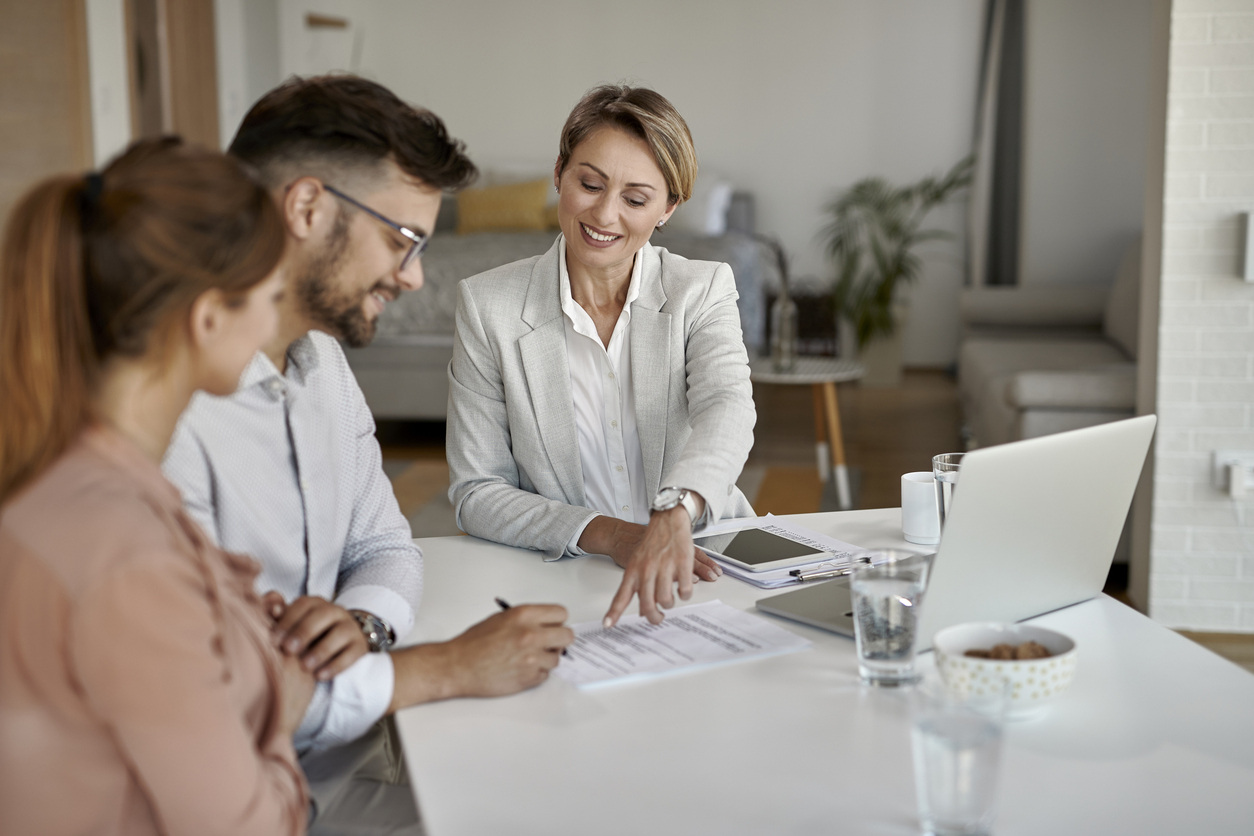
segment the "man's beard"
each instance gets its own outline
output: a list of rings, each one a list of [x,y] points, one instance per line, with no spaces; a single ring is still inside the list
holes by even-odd
[[[322,251],[312,259],[296,289],[299,302],[309,318],[320,330],[324,330],[355,348],[365,347],[372,341],[376,330],[376,321],[367,317],[362,307],[369,290],[364,291],[352,298],[336,289],[336,279],[347,257],[348,225],[347,213],[340,211]]]

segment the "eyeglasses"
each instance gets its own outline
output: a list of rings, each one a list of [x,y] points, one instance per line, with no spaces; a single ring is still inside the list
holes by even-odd
[[[397,223],[378,212],[329,185],[324,183],[324,188],[333,195],[363,211],[402,235],[412,243],[400,263],[399,269],[402,273],[417,259],[422,255],[429,243],[429,236],[414,231]]]

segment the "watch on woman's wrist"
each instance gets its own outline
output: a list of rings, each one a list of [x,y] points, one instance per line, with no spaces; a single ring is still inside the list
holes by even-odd
[[[666,487],[660,489],[651,506],[652,511],[658,512],[670,510],[677,506],[682,506],[689,514],[691,527],[695,528],[698,516],[696,499],[692,492],[685,488],[673,487]]]
[[[350,613],[358,623],[367,641],[368,647],[371,652],[381,652],[389,649],[395,642],[395,633],[387,622],[371,613],[361,610],[349,610]]]

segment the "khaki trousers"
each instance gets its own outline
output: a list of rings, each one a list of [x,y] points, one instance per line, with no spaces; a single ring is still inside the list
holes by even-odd
[[[386,716],[358,739],[342,746],[301,756],[300,763],[309,783],[315,814],[308,831],[311,836],[371,836],[387,834],[410,836],[426,836],[415,802],[394,721]]]

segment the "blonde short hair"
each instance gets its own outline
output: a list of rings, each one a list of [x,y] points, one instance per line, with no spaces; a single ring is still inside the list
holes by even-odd
[[[670,102],[658,92],[645,88],[608,84],[591,89],[572,110],[561,132],[557,164],[559,176],[563,173],[576,147],[596,129],[605,125],[619,127],[645,141],[663,175],[669,194],[667,203],[676,204],[690,199],[697,172],[697,159],[692,137],[686,122]]]

